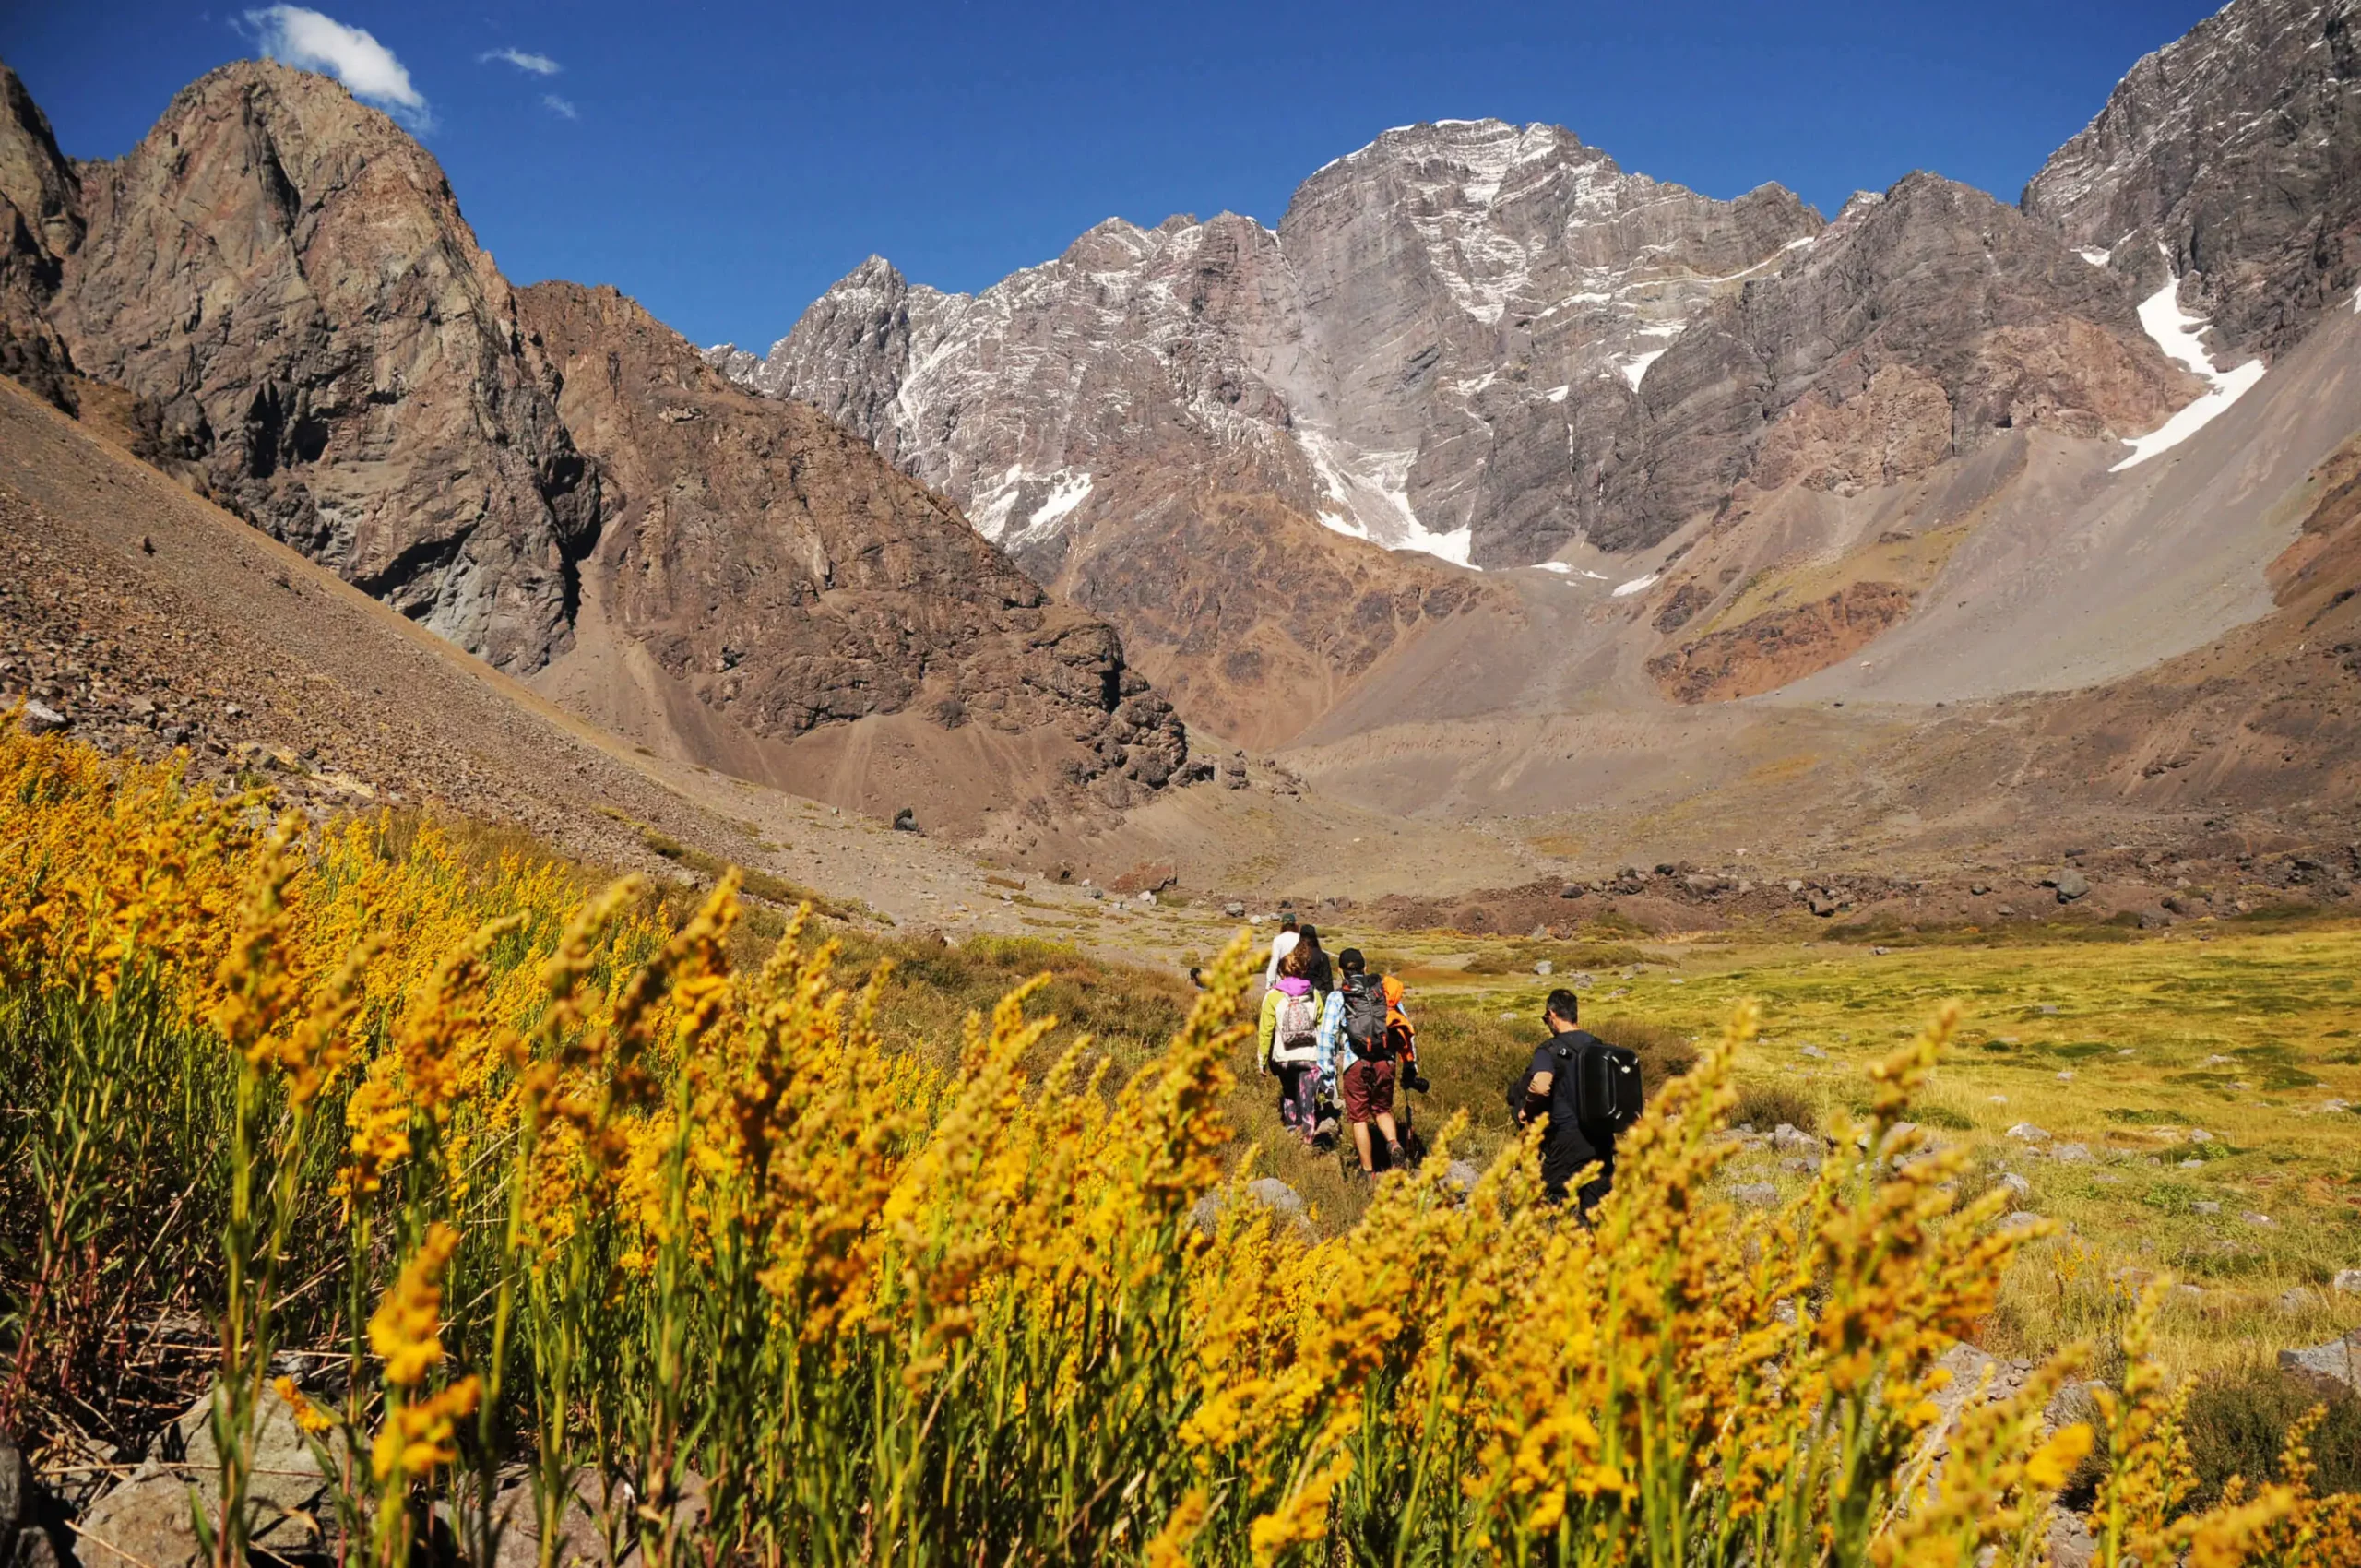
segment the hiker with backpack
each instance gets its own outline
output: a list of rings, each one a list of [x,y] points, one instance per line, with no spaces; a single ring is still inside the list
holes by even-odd
[[[1279,1079],[1279,1113],[1283,1124],[1311,1144],[1317,1134],[1321,1054],[1318,1042],[1321,1005],[1304,971],[1309,968],[1308,956],[1300,946],[1291,947],[1280,959],[1275,984],[1264,996],[1258,1027],[1257,1060],[1261,1072]]]
[[[1336,957],[1339,983],[1323,1009],[1318,1038],[1320,1075],[1337,1089],[1364,1177],[1375,1175],[1371,1123],[1384,1138],[1390,1169],[1402,1170],[1408,1162],[1394,1114],[1395,1083],[1409,1033],[1406,1016],[1397,1021],[1398,986],[1390,1001],[1386,978],[1366,974],[1364,956],[1357,949],[1347,949]]]
[[[1642,1099],[1642,1076],[1637,1056],[1578,1028],[1578,999],[1570,989],[1552,990],[1545,1003],[1545,1020],[1552,1037],[1539,1046],[1511,1099],[1521,1125],[1546,1121],[1541,1145],[1541,1170],[1546,1196],[1561,1203],[1573,1178],[1596,1163],[1596,1173],[1574,1191],[1584,1218],[1612,1188],[1615,1136],[1638,1118]]]

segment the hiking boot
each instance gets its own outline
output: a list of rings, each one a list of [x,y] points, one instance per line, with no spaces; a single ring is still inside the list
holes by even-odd
[[[1398,1143],[1387,1145],[1387,1157],[1390,1170],[1403,1170],[1407,1169],[1408,1162],[1407,1157],[1402,1146]]]

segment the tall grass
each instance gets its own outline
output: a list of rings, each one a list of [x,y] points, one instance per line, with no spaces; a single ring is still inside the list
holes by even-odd
[[[1589,1227],[1542,1201],[1529,1146],[1504,1134],[1471,1194],[1444,1178],[1473,1116],[1436,1130],[1437,1157],[1380,1187],[1350,1233],[1314,1242],[1242,1202],[1203,1229],[1198,1201],[1252,1167],[1228,1146],[1251,958],[1241,936],[1158,1047],[1050,1046],[1047,993],[1088,1009],[1079,980],[1049,966],[931,1043],[892,1041],[879,1025],[891,974],[840,982],[838,947],[792,926],[752,973],[737,962],[734,875],[679,921],[635,879],[588,897],[529,856],[470,861],[426,826],[397,848],[366,825],[314,835],[59,742],[0,734],[0,1073],[12,1087],[0,1199],[8,1249],[6,1420],[46,1439],[84,1425],[122,1340],[176,1293],[219,1329],[214,1422],[223,1477],[205,1536],[220,1568],[245,1562],[242,1476],[266,1402],[290,1405],[334,1474],[340,1555],[397,1568],[446,1516],[464,1557],[490,1563],[513,1521],[530,1518],[547,1568],[573,1509],[597,1513],[611,1555],[678,1562],[1959,1563],[2033,1560],[2055,1489],[2097,1443],[2104,1561],[2315,1563],[2356,1543],[2353,1501],[2315,1497],[2294,1449],[2276,1481],[2195,1513],[2178,1407],[2138,1354],[2094,1422],[2046,1431],[2040,1406],[2073,1372],[2073,1351],[1952,1428],[1936,1486],[1938,1355],[1990,1313],[2008,1258],[2041,1228],[1998,1228],[1999,1198],[1956,1203],[1964,1159],[1899,1124],[1945,1042],[1948,1016],[1877,1067],[1860,1121],[1838,1115],[1818,1180],[1785,1208],[1739,1216],[1711,1196],[1750,1008],[1663,1087],[1621,1147],[1619,1184]],[[269,1374],[277,1348],[338,1348],[342,1368],[308,1387]],[[113,1302],[120,1333],[81,1326],[90,1302]]]

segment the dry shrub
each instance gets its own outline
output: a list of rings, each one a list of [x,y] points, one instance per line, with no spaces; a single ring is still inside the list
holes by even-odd
[[[1729,1118],[1734,1124],[1747,1124],[1764,1134],[1784,1123],[1806,1133],[1818,1133],[1821,1123],[1820,1104],[1798,1085],[1775,1079],[1748,1079],[1739,1085],[1738,1100]]]

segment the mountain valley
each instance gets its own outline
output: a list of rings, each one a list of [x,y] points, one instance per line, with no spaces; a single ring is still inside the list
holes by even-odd
[[[1464,120],[1392,129],[1305,179],[1275,228],[1239,215],[1100,223],[1057,257],[973,295],[941,293],[872,256],[807,308],[767,354],[694,347],[614,289],[505,280],[417,139],[329,80],[267,62],[222,66],[180,94],[139,147],[112,163],[66,160],[22,84],[0,75],[1,367],[117,460],[173,479],[502,680],[501,698],[641,766],[889,820],[907,810],[933,837],[1033,873],[1266,897],[1475,898],[1674,863],[1670,921],[1718,919],[1683,875],[1772,886],[1889,873],[1938,886],[2083,846],[2337,860],[2361,835],[2361,161],[2351,147],[2350,6],[2237,0],[2130,74],[2012,205],[1925,172],[1822,215],[1774,184],[1724,201],[1631,172],[1562,128]],[[547,790],[445,795],[554,832]],[[21,410],[6,421],[13,472],[63,449]],[[367,782],[420,800],[437,794],[414,751]],[[574,802],[568,831],[612,838]]]

